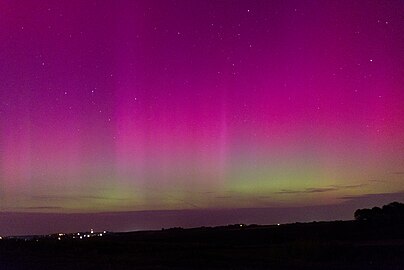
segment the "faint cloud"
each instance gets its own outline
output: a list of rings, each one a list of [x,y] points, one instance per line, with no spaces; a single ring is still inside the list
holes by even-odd
[[[303,190],[296,190],[284,189],[278,192],[275,193],[279,194],[292,194],[317,193],[327,192],[336,190],[339,188],[332,187],[329,187],[325,188],[307,188]]]
[[[309,188],[302,190],[298,190],[284,189],[275,193],[282,194],[293,194],[310,193],[319,193],[333,191],[338,189],[336,188],[331,187],[329,188]]]
[[[64,209],[63,207],[51,206],[34,206],[30,207],[16,207],[11,209],[29,210],[53,210]]]
[[[376,179],[372,179],[368,181],[371,182],[384,183],[388,182],[386,180]]]
[[[214,198],[221,199],[230,199],[234,197],[230,196],[217,196]]]
[[[344,196],[337,199],[346,200],[345,204],[346,203],[352,204],[371,205],[380,205],[394,201],[404,201],[404,191],[398,191],[400,192],[390,193],[383,193],[367,194],[355,196]]]
[[[333,185],[330,187],[336,187],[338,189],[349,189],[358,188],[368,185],[366,184],[356,184],[354,185]]]
[[[304,191],[295,190],[287,189],[283,189],[280,191],[274,193],[279,194],[291,194],[300,193],[304,193]]]
[[[80,200],[84,199],[85,200],[127,200],[123,198],[112,198],[104,196],[76,195],[37,195],[35,196],[31,196],[30,198],[34,200]]]
[[[194,208],[201,208],[199,206],[195,204],[185,200],[177,199],[177,201],[182,202],[185,204],[186,204]]]
[[[325,192],[332,191],[340,189],[341,188],[334,187],[331,187],[327,188],[315,188],[305,189],[306,193],[320,193]]]
[[[279,194],[301,194],[314,193],[318,193],[329,192],[339,190],[350,189],[359,188],[364,186],[367,184],[357,184],[355,185],[332,185],[328,187],[312,188],[308,188],[301,190],[284,189],[278,192],[275,193]]]

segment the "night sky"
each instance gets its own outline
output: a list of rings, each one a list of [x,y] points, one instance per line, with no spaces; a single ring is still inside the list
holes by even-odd
[[[290,222],[299,220],[352,218],[355,206],[371,206],[404,197],[404,1],[170,1],[166,0],[148,1],[120,0],[116,1],[22,1],[0,0],[0,234],[23,234],[85,229],[96,224],[100,229],[129,230],[156,228],[172,225],[194,226],[237,222],[262,223]],[[113,224],[100,211],[120,216]]]

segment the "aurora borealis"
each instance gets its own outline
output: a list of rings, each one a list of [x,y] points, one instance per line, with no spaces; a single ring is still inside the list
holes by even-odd
[[[404,148],[404,3],[400,1],[133,1],[14,1],[0,0],[0,225],[0,234],[11,232],[18,222],[9,221],[15,215],[56,214],[114,212],[184,210],[202,210],[205,214],[222,208],[231,211],[261,208],[281,209],[299,207],[332,207],[348,205],[350,201],[368,197],[403,198]],[[323,218],[335,219],[348,217],[353,209],[346,206],[346,212],[329,212]],[[274,215],[260,216],[259,222],[273,222]],[[123,220],[119,228],[138,230]],[[275,217],[287,221],[280,211]]]

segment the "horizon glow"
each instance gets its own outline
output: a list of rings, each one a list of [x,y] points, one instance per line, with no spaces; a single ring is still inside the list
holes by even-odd
[[[0,1],[0,212],[81,213],[194,209],[222,209],[313,206],[342,204],[350,198],[383,193],[403,192],[404,150],[404,22],[404,3],[399,1],[155,1],[46,1]]]

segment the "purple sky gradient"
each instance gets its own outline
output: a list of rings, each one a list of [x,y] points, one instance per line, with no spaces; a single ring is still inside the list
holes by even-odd
[[[193,210],[208,216],[209,211],[269,208],[261,220],[254,214],[244,220],[274,222],[280,220],[293,221],[291,213],[275,210],[285,208],[340,207],[342,212],[326,211],[323,219],[345,218],[352,209],[347,203],[353,198],[375,194],[397,194],[402,199],[404,166],[404,3],[399,1],[133,1],[6,1],[0,1],[0,218],[38,214],[47,217],[74,213],[83,220],[77,223],[86,229],[84,220],[98,212],[121,213],[140,211]],[[17,231],[9,220],[0,229],[0,234]],[[43,223],[34,223],[25,233],[43,231]],[[159,218],[142,229],[163,227]],[[167,224],[177,224],[178,216],[173,215]],[[132,229],[123,221],[117,228]]]

